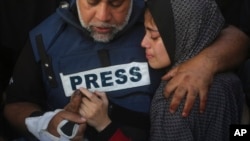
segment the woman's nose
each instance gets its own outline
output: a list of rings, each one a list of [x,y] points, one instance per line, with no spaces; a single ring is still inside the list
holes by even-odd
[[[150,46],[149,42],[148,41],[146,35],[145,35],[142,40],[141,42],[141,46],[144,48],[149,48]]]

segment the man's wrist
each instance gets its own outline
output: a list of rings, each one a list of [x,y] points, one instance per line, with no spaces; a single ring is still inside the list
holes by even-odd
[[[56,109],[58,110],[46,112],[42,113],[41,111],[35,111],[30,114],[30,117],[28,117],[25,119],[25,123],[27,128],[29,132],[33,134],[37,139],[41,139],[40,134],[41,133],[44,131],[46,131],[49,123],[52,118],[60,111],[62,110],[60,109]]]
[[[34,117],[41,116],[46,112],[40,111],[36,111],[32,112],[29,116],[30,117]]]

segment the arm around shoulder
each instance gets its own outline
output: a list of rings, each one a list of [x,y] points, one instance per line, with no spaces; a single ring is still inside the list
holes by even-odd
[[[236,27],[231,25],[229,25],[229,26],[223,29],[219,37],[214,42],[195,57],[198,60],[200,60],[206,64],[208,69],[215,74],[216,73],[237,67],[245,60],[247,56],[247,52],[249,43],[249,39],[247,35],[242,31]]]
[[[183,116],[187,116],[191,109],[194,102],[194,96],[199,95],[200,99],[200,110],[202,113],[205,109],[207,98],[207,93],[210,86],[213,80],[214,74],[236,68],[247,58],[248,47],[249,43],[249,39],[247,35],[235,26],[230,25],[223,29],[218,38],[211,44],[194,57],[169,71],[162,79],[169,80],[168,85],[166,86],[164,95],[168,98],[172,94],[179,95],[173,98],[170,108],[170,111],[174,112],[177,108],[181,100],[185,94],[189,95],[186,97],[193,97],[187,99],[183,112]]]

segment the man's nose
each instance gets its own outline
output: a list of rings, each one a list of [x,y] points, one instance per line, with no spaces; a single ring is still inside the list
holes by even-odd
[[[96,14],[97,19],[99,19],[101,21],[105,22],[110,20],[112,16],[110,15],[112,15],[110,7],[106,4],[104,4],[106,3],[102,4],[99,6],[97,11]]]

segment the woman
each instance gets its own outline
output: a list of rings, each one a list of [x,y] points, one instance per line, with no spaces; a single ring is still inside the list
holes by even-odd
[[[188,0],[190,1],[178,0],[173,1],[165,0],[148,0],[147,3],[148,8],[145,14],[145,20],[144,24],[146,29],[146,34],[141,44],[145,49],[147,59],[150,66],[155,69],[165,68],[168,70],[173,67],[190,59],[197,54],[203,49],[213,42],[224,25],[224,20],[214,0],[205,0],[201,1],[197,0]],[[151,108],[151,140],[154,141],[168,140],[173,141],[197,141],[203,140],[212,141],[210,140],[217,141],[229,140],[229,128],[230,124],[235,124],[239,123],[239,118],[241,105],[240,104],[243,97],[243,93],[239,79],[232,73],[226,72],[215,75],[214,79],[208,93],[206,110],[202,113],[199,112],[199,99],[194,95],[195,102],[190,114],[183,117],[182,110],[184,106],[185,100],[181,101],[181,104],[176,112],[169,111],[172,97],[167,99],[163,96],[164,86],[169,82],[162,81],[153,98]],[[204,63],[204,68],[207,66]]]

